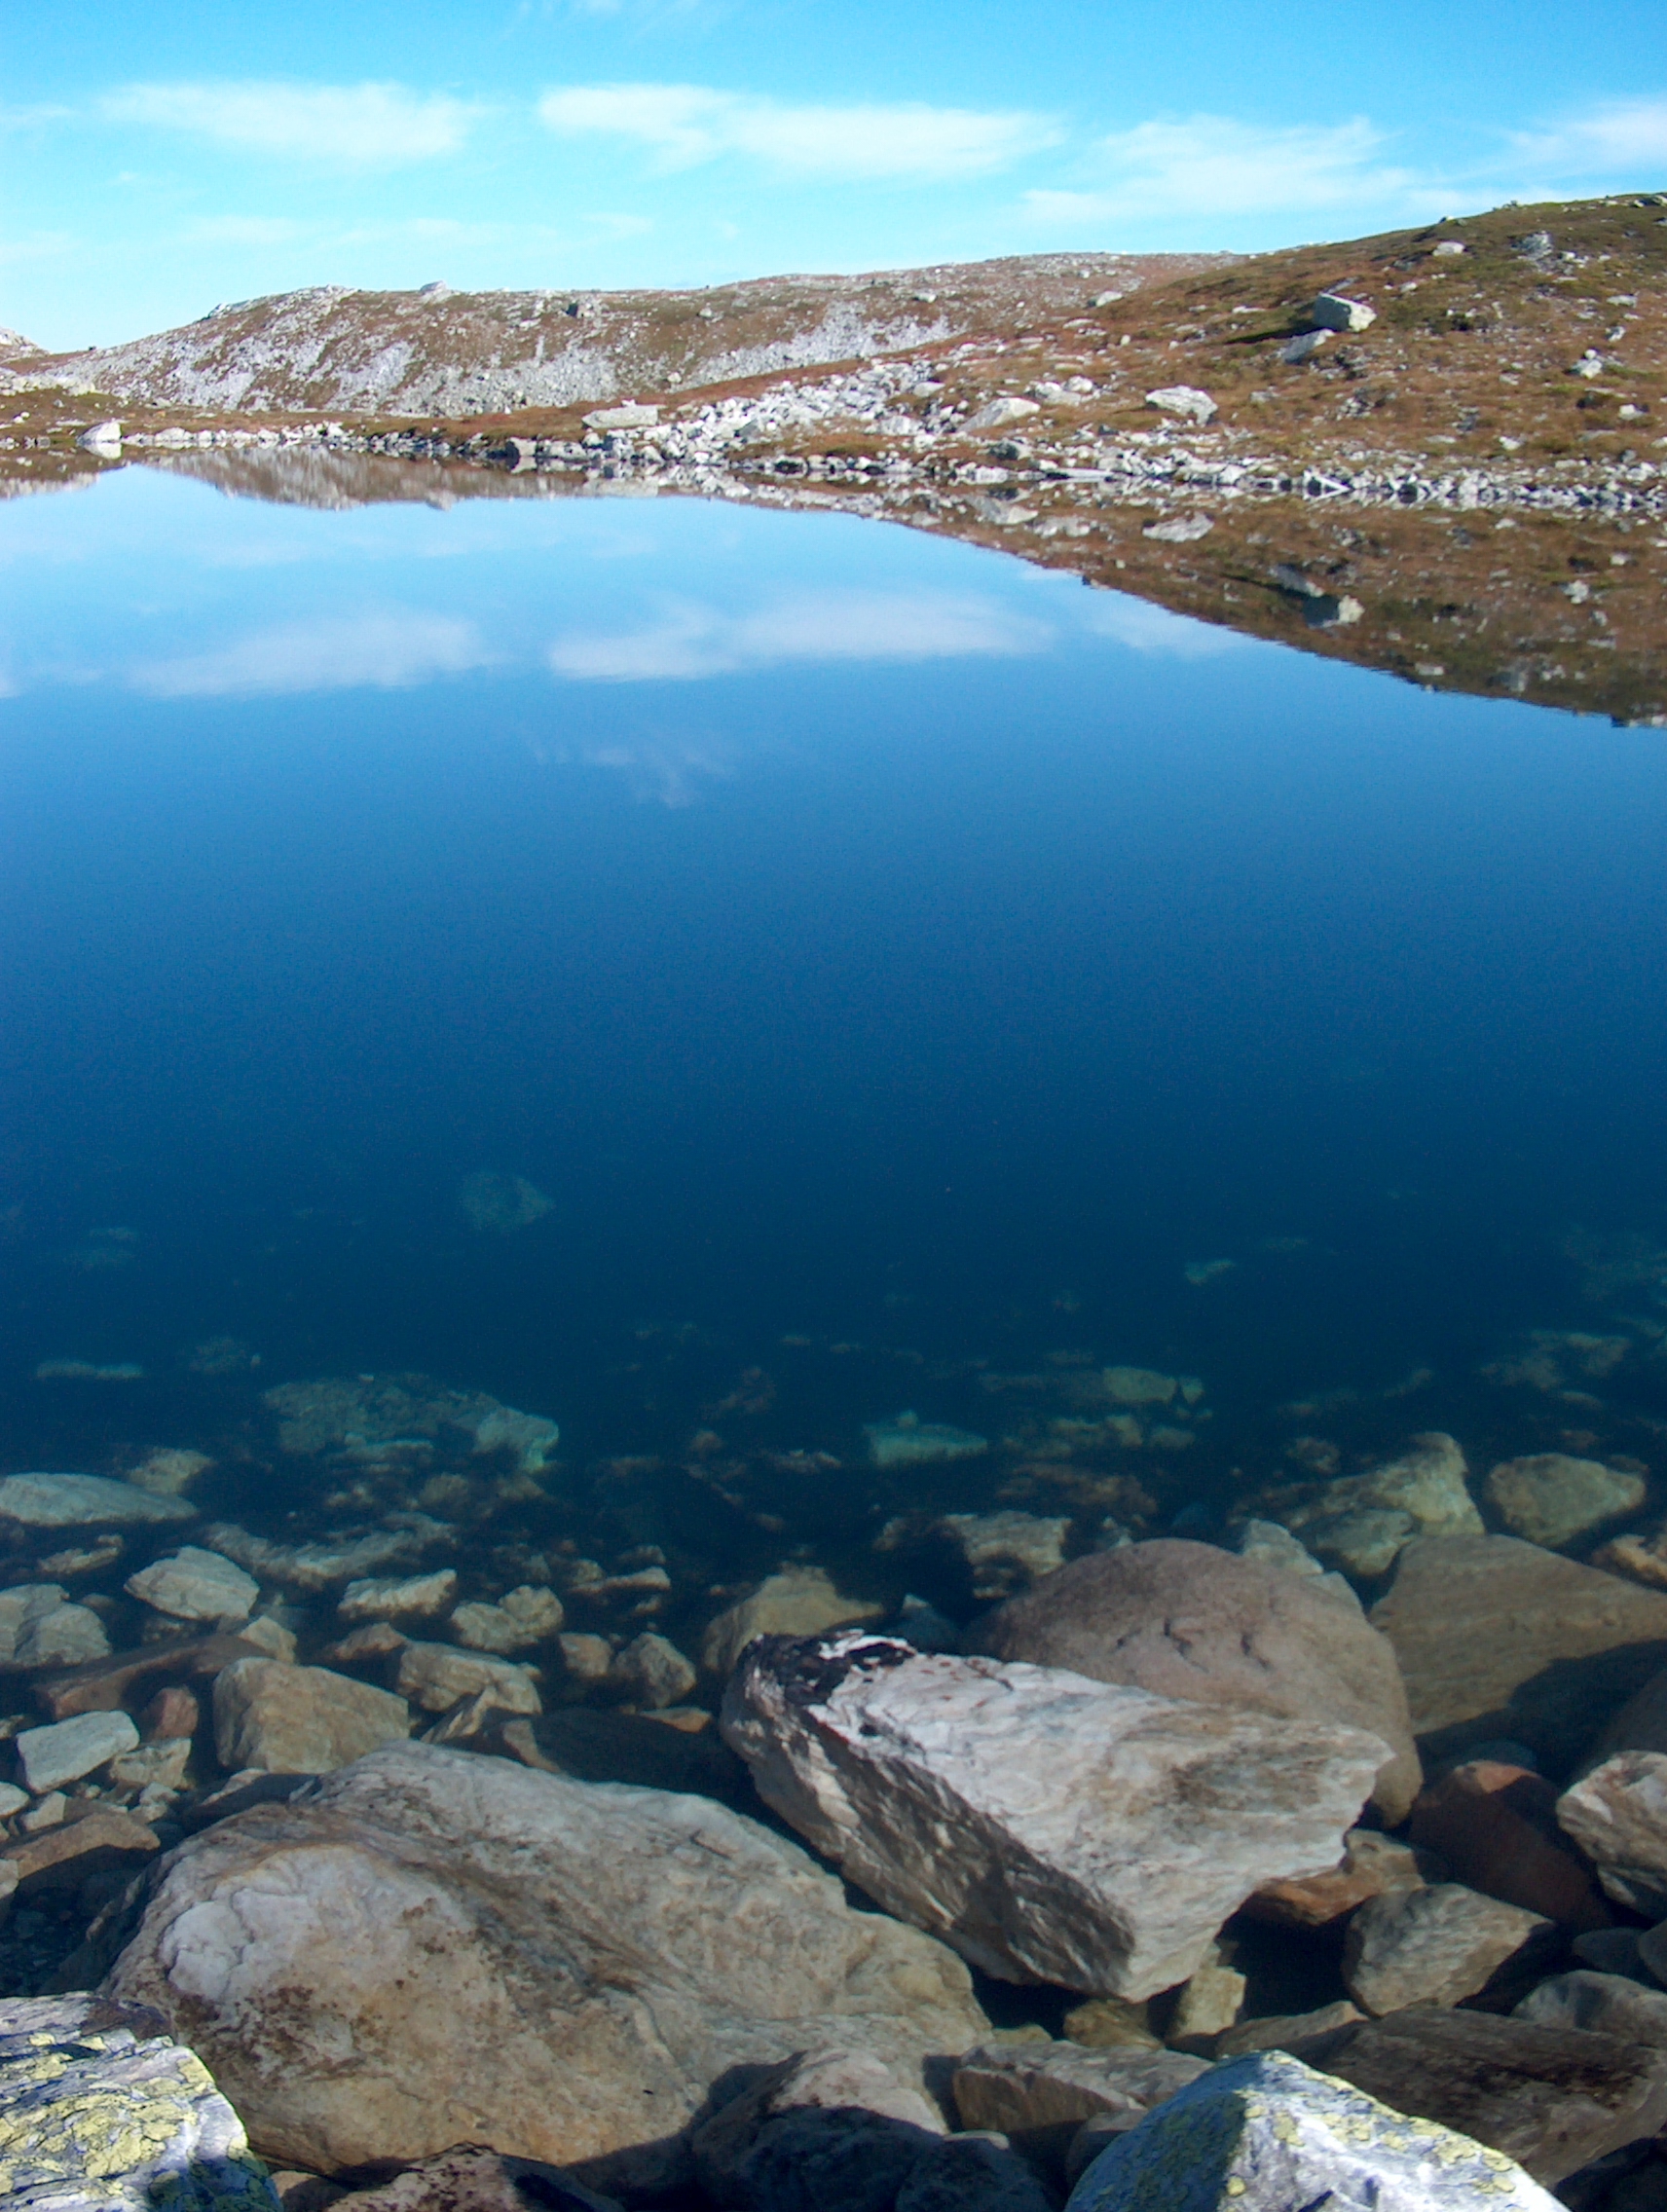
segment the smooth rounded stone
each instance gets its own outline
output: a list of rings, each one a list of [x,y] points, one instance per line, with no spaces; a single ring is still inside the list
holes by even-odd
[[[682,2131],[722,2075],[830,2043],[864,2050],[916,2087],[930,2054],[964,2049],[989,2032],[963,1966],[945,1948],[877,1913],[850,1909],[838,1882],[793,1843],[706,1798],[574,1782],[472,1753],[403,1743],[320,1780],[293,1803],[258,1805],[193,1837],[171,1856],[136,1934],[108,1977],[110,1993],[157,2006],[217,2069],[263,2154],[325,2174],[378,2160],[409,2164],[472,2137],[510,2155],[574,2166],[589,2187],[668,2186],[686,2170]]]
[[[549,1588],[523,1586],[507,1593],[495,1604],[470,1602],[454,1608],[449,1626],[459,1641],[469,1648],[501,1656],[529,1648],[556,1634],[563,1627],[564,1613],[561,1602]]]
[[[32,1793],[38,1794],[88,1775],[113,1757],[138,1748],[139,1733],[130,1714],[120,1712],[97,1712],[19,1732],[15,1742],[23,1781]]]
[[[29,1528],[114,1527],[183,1521],[196,1518],[196,1508],[183,1498],[157,1495],[126,1483],[79,1473],[26,1472],[0,1478],[0,1521],[9,1520]]]
[[[1442,2122],[1513,2158],[1547,2188],[1624,2145],[1653,2136],[1667,2119],[1667,2054],[1607,2034],[1547,2027],[1478,2011],[1423,2006],[1312,2038],[1297,2054],[1309,2065],[1348,2082],[1410,2117]]]
[[[746,1598],[718,1614],[707,1626],[701,1645],[701,1665],[708,1673],[726,1677],[746,1646],[759,1635],[815,1636],[836,1628],[865,1625],[880,1618],[881,1606],[843,1595],[820,1567],[786,1567],[767,1578]]]
[[[1295,2045],[1365,2017],[1353,2004],[1345,1999],[1300,2015],[1269,2015],[1238,2023],[1220,2037],[1215,2052],[1218,2062],[1265,2049],[1291,2050]]]
[[[1611,1469],[1600,1462],[1550,1452],[1498,1463],[1487,1478],[1486,1494],[1512,1534],[1554,1550],[1641,1505],[1648,1486],[1639,1474]]]
[[[1575,1932],[1608,1928],[1613,1920],[1586,1864],[1570,1848],[1556,1819],[1557,1791],[1542,1776],[1500,1761],[1478,1760],[1458,1765],[1422,1792],[1412,1811],[1408,1833],[1413,1842],[1442,1856],[1456,1880],[1476,1891],[1547,1917]]]
[[[896,2212],[1053,2212],[1055,2201],[1027,2161],[997,2133],[965,2131],[920,2153],[896,2197]]]
[[[1352,1602],[1341,1601],[1318,1582],[1185,1538],[1140,1542],[1075,1561],[975,1625],[970,1647],[1004,1660],[1066,1669],[1100,1681],[1136,1686],[1166,1698],[1368,1730],[1390,1749],[1371,1795],[1387,1819],[1397,1822],[1410,1807],[1422,1778],[1394,1655]]]
[[[398,1619],[409,1616],[431,1617],[444,1612],[454,1600],[458,1585],[457,1571],[449,1567],[411,1577],[366,1577],[350,1582],[337,1605],[342,1619],[352,1623]]]
[[[242,1658],[227,1668],[214,1679],[213,1710],[216,1754],[223,1769],[320,1775],[343,1767],[378,1747],[409,1736],[411,1720],[404,1699],[326,1669],[300,1667],[265,1658]]]
[[[695,1668],[676,1645],[662,1636],[649,1632],[638,1636],[612,1658],[606,1680],[610,1691],[636,1705],[659,1709],[678,1705],[693,1691],[699,1678]]]
[[[1514,2008],[1513,2016],[1537,2025],[1592,2031],[1611,2035],[1623,2040],[1667,2048],[1667,1991],[1646,1989],[1638,1982],[1621,1975],[1580,1969],[1545,1980]]]
[[[1380,2015],[1417,2005],[1453,2006],[1484,1989],[1499,1970],[1532,1943],[1543,1948],[1556,1932],[1554,1922],[1453,1883],[1384,1895],[1365,1903],[1349,1926],[1342,1975],[1351,1996],[1365,2011]]]
[[[989,1450],[988,1438],[943,1423],[924,1422],[912,1412],[902,1413],[894,1420],[865,1424],[864,1431],[870,1462],[882,1470],[949,1462],[985,1454]]]
[[[17,1636],[12,1656],[12,1665],[29,1671],[80,1666],[108,1656],[111,1647],[100,1616],[89,1607],[66,1602],[24,1622]]]
[[[186,1545],[175,1554],[157,1560],[126,1580],[127,1593],[156,1610],[181,1620],[237,1626],[246,1619],[259,1597],[259,1583],[222,1554]]]
[[[1063,1549],[1072,1526],[1070,1517],[1044,1517],[1009,1510],[988,1514],[948,1514],[936,1525],[960,1554],[973,1577],[973,1597],[985,1601],[1007,1597],[1014,1589],[1027,1587],[1063,1565]]]
[[[721,1728],[766,1802],[884,1907],[947,1941],[998,1979],[1050,1981],[1088,1994],[1143,1997],[1186,1978],[1204,1959],[1217,1931],[1259,1881],[1332,1863],[1386,1754],[1382,1740],[1359,1731],[1162,1698],[1055,1669],[918,1652],[900,1641],[851,1632],[831,1640],[766,1638],[750,1646],[725,1694]]]
[[[1557,1818],[1563,1830],[1596,1867],[1602,1887],[1611,1899],[1649,1917],[1667,1916],[1667,1752],[1621,1751],[1576,1781],[1557,1802]]]
[[[167,2039],[158,2018],[84,1994],[0,2001],[0,2188],[10,2212],[278,2212],[278,2201],[262,2167],[250,2154],[241,2122],[195,2053]]]
[[[1213,2069],[1103,2150],[1073,2189],[1066,2212],[1299,2212],[1323,2204],[1333,2212],[1483,2212],[1484,2207],[1507,2207],[1509,2212],[1556,2212],[1554,2199],[1505,2156],[1437,2125],[1410,2121],[1398,2112],[1281,2052],[1262,2052]]]
[[[475,2146],[463,2146],[419,2162],[382,2186],[350,2192],[315,2176],[274,2174],[273,2181],[286,2212],[622,2212],[617,2200],[591,2190],[555,2166]]]
[[[1478,1535],[1418,1540],[1400,1556],[1391,1587],[1371,1610],[1371,1622],[1388,1637],[1401,1665],[1414,1730],[1427,1755],[1438,1758],[1484,1738],[1508,1736],[1526,1743],[1544,1767],[1567,1770],[1599,1725],[1667,1664],[1667,1598],[1510,1536]]]
[[[399,1653],[396,1685],[399,1693],[429,1713],[440,1714],[464,1699],[489,1690],[499,1707],[505,1712],[537,1714],[542,1709],[532,1669],[505,1660],[468,1653],[450,1645],[414,1641],[406,1643]]]
[[[692,2133],[691,2146],[696,2180],[712,2202],[727,2206],[753,2203],[759,2194],[749,2168],[763,2135],[780,2117],[794,2112],[856,2113],[929,2136],[944,2133],[944,2120],[920,2089],[900,2081],[891,2071],[866,2051],[827,2047],[799,2053],[760,2072],[759,2078]]]
[[[1145,395],[1147,405],[1161,411],[1178,416],[1202,425],[1207,424],[1217,413],[1217,405],[1212,396],[1201,388],[1183,385],[1156,388]]]

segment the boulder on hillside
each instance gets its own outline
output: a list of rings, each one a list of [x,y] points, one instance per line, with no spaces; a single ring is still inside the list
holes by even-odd
[[[1394,1654],[1348,1598],[1274,1565],[1184,1539],[1156,1539],[1079,1559],[976,1623],[971,1647],[1002,1660],[1051,1667],[1205,1705],[1361,1728],[1383,1739],[1393,1753],[1377,1778],[1372,1796],[1388,1821],[1405,1816],[1422,1778]]]
[[[899,1640],[853,1632],[828,1640],[761,1639],[750,1647],[730,1682],[721,1721],[724,1738],[750,1765],[759,1794],[885,1908],[937,1936],[999,1979],[1053,1982],[1092,1994],[1141,1998],[1185,1979],[1202,1964],[1220,1926],[1261,1881],[1331,1866],[1386,1755],[1382,1740],[1363,1731],[1168,1699],[1055,1669],[916,1652]]]
[[[1370,1621],[1388,1637],[1401,1665],[1415,1733],[1426,1754],[1442,1758],[1488,1739],[1508,1738],[1527,1745],[1548,1771],[1567,1771],[1589,1739],[1625,1701],[1667,1665],[1667,1597],[1512,1537],[1482,1534],[1419,1540],[1402,1552],[1391,1587],[1373,1608]]]
[[[168,1861],[137,1931],[107,1978],[109,1995],[154,2006],[216,2067],[263,2154],[318,2172],[421,2160],[462,2142],[487,2140],[502,2153],[572,2167],[593,2188],[667,2186],[688,2171],[685,2130],[716,2082],[734,2066],[768,2064],[835,2036],[921,2084],[923,2059],[963,2049],[989,2032],[962,1966],[945,1948],[879,1914],[850,1910],[837,1884],[794,1844],[706,1798],[574,1781],[462,1751],[406,1742],[382,1748],[289,1801],[259,1804],[191,1838]]]

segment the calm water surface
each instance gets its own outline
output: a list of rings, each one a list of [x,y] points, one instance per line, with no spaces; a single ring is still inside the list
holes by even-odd
[[[592,1544],[669,1543],[703,1589],[804,1547],[861,1577],[877,1513],[912,1501],[911,1478],[861,1471],[861,1424],[909,1409],[999,1438],[1025,1395],[989,1382],[1121,1362],[1202,1378],[1206,1393],[1187,1448],[1097,1453],[1146,1485],[1152,1530],[1276,1474],[1291,1435],[1320,1429],[1352,1456],[1450,1426],[1477,1464],[1571,1437],[1647,1460],[1667,1418],[1666,905],[1667,746],[1661,734],[1435,693],[1200,626],[981,550],[865,521],[638,498],[578,498],[310,512],[131,468],[82,492],[0,507],[0,1060],[5,1463],[118,1471],[157,1444],[238,1450],[270,1469],[243,1518],[330,1510],[264,1453],[260,1391],[311,1376],[415,1370],[561,1420],[563,1473],[526,1528]],[[1481,1376],[1536,1329],[1628,1333],[1627,1358],[1575,1400]],[[1077,1510],[998,1452],[932,1476],[943,1499]],[[704,1428],[739,1469],[725,1496],[677,1471]],[[767,1468],[789,1450],[828,1452],[852,1474],[796,1486]],[[130,1381],[36,1378],[60,1361],[141,1367]]]

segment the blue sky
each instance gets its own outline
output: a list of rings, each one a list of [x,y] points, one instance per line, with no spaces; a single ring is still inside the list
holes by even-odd
[[[1137,9],[1113,0],[362,0],[356,3],[63,0],[48,11],[11,0],[0,93],[0,321],[55,349],[118,340],[192,319],[220,302],[315,283],[541,287],[704,283],[791,270],[854,270],[1044,250],[1258,247],[1366,232],[1500,203],[1667,186],[1667,54],[1658,0],[1591,0],[1574,16],[1542,0],[1488,9],[1427,0],[1213,0]]]

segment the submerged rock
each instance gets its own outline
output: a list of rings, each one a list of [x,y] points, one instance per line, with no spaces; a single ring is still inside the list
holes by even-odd
[[[1267,2052],[1213,2069],[1102,2152],[1073,2190],[1066,2212],[1311,2212],[1320,2204],[1352,2212],[1482,2212],[1486,2206],[1509,2212],[1556,2212],[1554,2200],[1506,2157],[1442,2127],[1420,2123],[1281,2052]]]
[[[985,1437],[943,1423],[924,1422],[912,1412],[902,1413],[893,1421],[865,1424],[869,1457],[877,1468],[888,1468],[948,1462],[984,1454],[990,1448]]]
[[[1547,1767],[1567,1769],[1602,1722],[1667,1664],[1667,1598],[1513,1537],[1481,1535],[1418,1540],[1401,1555],[1391,1588],[1371,1611],[1372,1624],[1387,1635],[1400,1663],[1415,1731],[1436,1753],[1449,1753],[1484,1739],[1507,1736],[1525,1744]]]
[[[1394,1654],[1352,1602],[1315,1580],[1183,1538],[1137,1543],[1076,1561],[975,1625],[971,1645],[1000,1659],[1056,1668],[1203,1704],[1365,1729],[1384,1740],[1393,1753],[1377,1779],[1372,1795],[1389,1820],[1397,1822],[1409,1808],[1422,1778]]]
[[[196,1517],[196,1508],[182,1497],[158,1495],[129,1484],[79,1473],[29,1473],[15,1474],[0,1480],[0,1521],[9,1520],[30,1528],[111,1527],[184,1521]]]
[[[309,1593],[374,1575],[380,1570],[416,1566],[426,1549],[452,1540],[451,1531],[436,1522],[424,1529],[403,1528],[369,1531],[303,1545],[284,1545],[259,1536],[231,1524],[215,1524],[204,1531],[204,1542],[261,1578]]]
[[[973,1577],[973,1597],[985,1601],[1005,1598],[1017,1588],[1025,1588],[1060,1567],[1072,1524],[1069,1517],[1043,1517],[1011,1510],[985,1514],[948,1514],[938,1525],[963,1558]]]
[[[1636,1509],[1644,1500],[1648,1486],[1639,1474],[1612,1469],[1597,1461],[1548,1452],[1496,1464],[1487,1479],[1487,1494],[1512,1534],[1554,1550],[1597,1528]]]
[[[838,1883],[793,1844],[706,1798],[578,1783],[470,1753],[407,1743],[378,1751],[286,1804],[261,1804],[192,1838],[170,1860],[136,1935],[109,1975],[110,1994],[157,2006],[219,2070],[259,2149],[325,2174],[378,2160],[408,2163],[482,2136],[503,2153],[580,2167],[580,2178],[606,2190],[622,2171],[667,2183],[687,2170],[682,2130],[726,2069],[774,2062],[836,2037],[920,2084],[925,2054],[963,2049],[989,2032],[959,1961],[917,1932],[846,1905]]]
[[[216,1756],[228,1772],[254,1770],[292,1774],[320,1774],[341,1768],[380,1746],[408,1737],[412,1720],[403,1698],[324,1669],[296,1667],[275,1659],[244,1658],[226,1668],[214,1681],[213,1706]]]
[[[18,1586],[0,1593],[0,1663],[26,1670],[76,1665],[105,1657],[110,1649],[100,1616],[89,1607],[66,1602],[62,1589],[54,1583]]]
[[[96,1712],[19,1732],[16,1740],[17,1754],[24,1782],[32,1793],[46,1792],[90,1774],[117,1754],[134,1750],[140,1742],[137,1727],[125,1712]]]
[[[1086,1993],[1141,1997],[1184,1979],[1202,1963],[1220,1925],[1262,1880],[1332,1864],[1387,1750],[1364,1731],[1221,1710],[1093,1682],[1061,1670],[917,1653],[901,1641],[856,1634],[826,1641],[771,1639],[751,1645],[726,1692],[722,1728],[766,1801],[887,1909],[940,1936],[1000,1979],[1052,1981]]]
[[[127,1579],[128,1593],[160,1612],[181,1620],[237,1626],[246,1619],[259,1597],[259,1584],[220,1552],[187,1545],[177,1553],[156,1561]]]
[[[84,1995],[0,2001],[0,2192],[12,2212],[278,2212],[278,2201],[262,2167],[250,2155],[241,2123],[196,2054],[167,2039],[157,2016]]]
[[[429,1713],[442,1714],[461,1701],[488,1693],[493,1705],[507,1713],[537,1714],[542,1709],[533,1669],[510,1661],[471,1653],[447,1645],[410,1641],[399,1651],[397,1681],[398,1693]]]
[[[1323,1563],[1369,1581],[1388,1571],[1405,1546],[1418,1538],[1482,1534],[1483,1523],[1467,1488],[1467,1465],[1456,1439],[1442,1431],[1415,1435],[1404,1453],[1356,1476],[1265,1492],[1256,1510],[1287,1527]]]
[[[350,1582],[337,1605],[342,1619],[352,1622],[370,1622],[413,1616],[431,1617],[445,1611],[451,1604],[458,1587],[457,1571],[449,1567],[413,1577],[369,1577]]]
[[[843,1595],[820,1567],[784,1567],[748,1596],[716,1616],[707,1626],[701,1647],[701,1663],[710,1673],[725,1677],[748,1643],[760,1635],[814,1636],[835,1628],[868,1624],[880,1618],[881,1606]]]
[[[471,1649],[502,1656],[531,1647],[555,1635],[563,1627],[564,1611],[560,1601],[548,1587],[524,1586],[510,1591],[495,1604],[472,1602],[455,1607],[449,1626],[459,1641]]]

